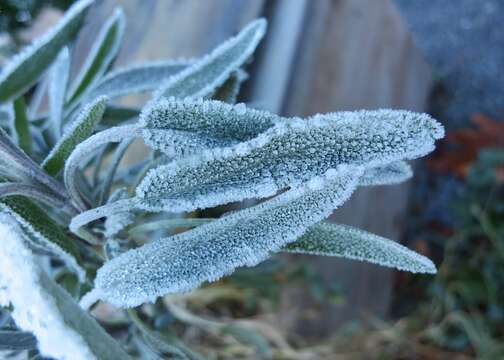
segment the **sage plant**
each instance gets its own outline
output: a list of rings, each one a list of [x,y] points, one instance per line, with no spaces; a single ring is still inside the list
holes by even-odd
[[[396,184],[411,178],[412,168],[405,162],[424,156],[433,150],[435,141],[443,137],[443,127],[428,115],[399,110],[354,111],[320,114],[307,118],[286,118],[236,102],[238,91],[248,76],[244,68],[265,33],[266,21],[260,18],[245,26],[240,32],[200,59],[160,61],[111,70],[123,37],[126,19],[118,8],[104,24],[77,75],[70,79],[72,43],[93,0],[82,0],[75,3],[54,28],[28,46],[3,67],[0,76],[0,303],[18,327],[0,333],[0,341],[15,350],[29,349],[56,359],[127,359],[141,352],[133,343],[110,336],[87,311],[100,300],[120,308],[129,308],[193,289],[227,275],[239,267],[254,266],[279,252],[302,253],[350,258],[417,273],[436,273],[432,261],[390,240],[348,226],[323,221],[349,198],[358,187]],[[193,212],[249,199],[256,204],[212,218],[194,218]],[[126,152],[138,138],[150,149],[150,154],[137,163],[119,166]],[[121,107],[115,101],[125,95],[151,93],[151,97],[142,109]],[[168,347],[182,358],[198,358],[190,351],[172,342]],[[62,274],[75,280],[70,284],[62,281]],[[173,235],[173,229],[182,227],[189,230]],[[45,108],[40,101],[45,95],[48,100]]]

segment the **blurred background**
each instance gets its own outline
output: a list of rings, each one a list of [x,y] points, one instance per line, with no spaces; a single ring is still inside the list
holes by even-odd
[[[191,315],[184,324],[174,323],[180,335],[194,348],[216,359],[253,359],[258,358],[305,359],[504,359],[504,0],[130,0],[101,0],[92,8],[73,50],[78,59],[83,60],[103,21],[117,4],[124,8],[128,20],[124,45],[114,66],[168,58],[186,58],[202,56],[254,18],[265,17],[269,23],[269,30],[256,56],[246,70],[251,74],[238,99],[252,106],[289,116],[358,109],[397,108],[428,112],[444,124],[448,133],[432,157],[415,163],[416,177],[402,186],[362,188],[333,218],[400,242],[434,260],[439,270],[437,276],[413,275],[358,262],[296,255],[280,256],[257,267],[238,271],[227,279],[196,290],[182,299]],[[0,5],[0,64],[20,47],[55,23],[72,0],[1,0]],[[261,329],[262,339],[243,334],[252,346],[243,348],[214,335],[201,319],[232,323],[248,322]],[[138,104],[142,99],[125,99],[129,106]],[[173,318],[158,321],[172,324]]]

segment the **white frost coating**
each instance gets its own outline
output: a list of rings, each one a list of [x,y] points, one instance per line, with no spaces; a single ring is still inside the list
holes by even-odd
[[[193,59],[181,60],[172,60],[153,62],[118,69],[109,73],[104,77],[100,81],[90,93],[89,98],[94,98],[101,95],[105,95],[113,98],[136,93],[155,90],[170,77],[182,71],[195,62]]]
[[[206,281],[214,281],[241,266],[253,266],[267,258],[271,253],[279,250],[286,244],[293,241],[303,234],[307,228],[330,215],[332,211],[346,201],[355,189],[362,171],[360,168],[341,167],[337,172],[331,171],[320,178],[316,191],[303,184],[255,207],[236,212],[194,229],[168,238],[155,240],[137,249],[130,250],[108,262],[98,270],[94,289],[88,298],[98,297],[119,307],[133,307],[166,294],[189,291]]]
[[[185,156],[200,152],[203,149],[233,145],[241,141],[250,140],[271,127],[282,118],[276,115],[263,111],[245,108],[245,104],[231,105],[218,101],[204,101],[200,99],[190,100],[192,99],[177,100],[173,97],[169,99],[163,98],[149,106],[140,114],[139,125],[143,127],[142,136],[147,145],[164,153],[171,156]]]
[[[197,98],[208,96],[228,79],[232,72],[236,71],[252,54],[265,33],[267,25],[265,19],[258,19],[249,24],[237,35],[229,39],[220,45],[209,54],[199,60],[193,65],[179,73],[169,78],[154,94],[155,99],[174,96],[180,98],[184,98],[188,97]]]
[[[82,95],[82,91],[90,91],[102,77],[115,58],[119,50],[124,34],[126,20],[122,8],[116,8],[110,18],[105,22],[100,31],[95,42],[79,72],[68,92],[67,96],[67,100],[72,100],[74,97]],[[87,78],[92,75],[91,79]],[[90,98],[92,101],[94,98]]]
[[[16,209],[3,202],[0,202],[0,209],[3,213],[7,213],[19,223],[25,232],[26,231],[38,245],[46,251],[55,256],[71,269],[77,276],[80,282],[83,283],[86,278],[86,271],[78,263],[75,257],[55,241],[57,239],[49,239],[46,237],[52,235],[56,238],[59,234],[53,234],[49,233],[45,234],[38,230],[25,218],[21,212],[16,211]]]
[[[129,357],[111,337],[86,313],[82,311],[74,300],[42,270],[35,257],[26,246],[24,235],[12,217],[2,214],[0,218],[0,234],[2,245],[0,249],[0,301],[3,305],[12,304],[14,308],[12,316],[18,326],[23,330],[32,332],[37,338],[39,350],[43,356],[64,360],[88,360],[93,359],[106,360],[129,359]]]
[[[366,261],[376,264],[414,273],[436,273],[436,268],[432,261],[425,257],[395,242],[377,235],[358,229],[349,226],[322,222],[322,223],[312,226],[303,236],[296,241],[285,246],[282,250],[287,252],[340,257],[356,260]]]
[[[120,212],[114,213],[107,217],[105,223],[105,230],[104,234],[106,238],[112,238],[129,225],[131,225],[135,220],[134,214],[130,211]],[[119,200],[128,199],[128,192],[126,188],[119,188],[112,194],[109,200],[109,203],[113,203]]]
[[[40,37],[35,39],[32,44],[22,49],[20,53],[11,58],[8,63],[5,64],[0,75],[0,84],[4,83],[9,78],[28,60],[36,53],[47,45],[57,37],[63,29],[83,16],[83,14],[94,2],[94,0],[81,0],[70,7],[70,8],[58,22],[55,26],[50,29]],[[25,83],[22,90],[21,88],[15,96],[27,89],[38,79],[34,77],[29,83]]]
[[[380,167],[396,161],[413,159],[424,155],[433,150],[435,140],[443,136],[443,126],[427,115],[404,111],[378,110],[335,113],[315,116],[305,120],[293,118],[276,124],[253,139],[225,148],[207,149],[195,155],[150,170],[136,190],[139,206],[145,210],[179,212],[211,207],[249,198],[261,198],[271,196],[281,189],[307,181],[343,164],[361,166],[368,168]],[[243,107],[245,115],[247,110]]]
[[[410,165],[403,161],[398,161],[386,165],[368,169],[361,178],[359,182],[360,186],[366,186],[389,185],[398,184],[403,182],[409,179],[413,176],[413,171]]]

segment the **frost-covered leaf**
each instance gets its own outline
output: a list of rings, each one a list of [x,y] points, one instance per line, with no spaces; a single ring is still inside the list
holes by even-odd
[[[51,134],[55,142],[60,138],[61,134],[64,112],[65,95],[68,83],[70,68],[70,56],[68,48],[64,46],[50,70],[48,83],[49,105],[49,118]]]
[[[283,250],[288,252],[339,257],[370,262],[376,264],[395,268],[401,270],[416,273],[436,273],[435,265],[427,258],[414,252],[403,246],[391,240],[382,237],[359,229],[344,225],[322,222],[322,223],[312,226],[301,238],[285,246]]]
[[[145,210],[179,212],[211,207],[248,198],[261,198],[271,196],[286,187],[293,186],[308,180],[342,164],[361,166],[372,168],[401,160],[413,159],[424,155],[434,149],[434,141],[443,136],[443,127],[427,115],[403,111],[379,110],[335,113],[315,116],[306,120],[294,118],[280,122],[251,140],[225,148],[208,149],[197,154],[156,168],[150,171],[136,190],[138,206]],[[247,115],[250,111],[243,107],[243,113]],[[203,108],[207,103],[203,101],[199,107]]]
[[[0,249],[0,303],[5,306],[12,305],[13,309],[12,316],[19,328],[33,333],[37,339],[39,352],[44,356],[60,359],[87,360],[93,359],[105,360],[130,359],[120,346],[90,315],[83,311],[67,292],[58,285],[43,271],[36,258],[26,246],[26,240],[23,232],[12,217],[4,214],[0,216],[0,234],[2,234],[2,245]]]
[[[407,180],[411,178],[413,174],[413,171],[410,165],[403,161],[399,161],[388,164],[368,169],[366,171],[360,180],[360,185],[365,186],[388,185],[398,184]]]
[[[21,96],[13,102],[13,111],[14,113],[12,131],[13,129],[13,135],[15,140],[18,145],[25,153],[30,154],[32,149],[32,137],[30,132],[26,106],[25,102],[23,97]]]
[[[14,195],[22,195],[29,198],[39,201],[57,209],[65,211],[66,210],[72,211],[72,209],[66,207],[68,206],[65,198],[51,192],[45,188],[38,185],[33,184],[29,184],[18,182],[0,182],[0,198],[9,196]]]
[[[123,37],[125,25],[125,18],[122,10],[117,8],[101,29],[93,46],[79,72],[76,78],[73,82],[68,93],[67,100],[70,104],[98,83],[115,58],[119,50]],[[94,98],[89,99],[94,101]]]
[[[58,23],[41,37],[36,39],[33,44],[25,48],[17,55],[11,59],[9,63],[4,66],[0,75],[0,103],[4,102],[17,97],[22,94],[32,86],[52,63],[57,56],[59,52],[68,42],[72,40],[77,33],[87,10],[94,1],[92,0],[81,0],[72,6]]]
[[[108,99],[105,97],[101,97],[96,99],[91,103],[85,106],[69,129],[50,152],[42,164],[44,170],[51,175],[57,175],[64,166],[66,160],[77,145],[89,137],[93,132],[96,125],[101,119],[104,113]]]
[[[212,148],[232,145],[242,141],[250,140],[271,127],[282,118],[267,112],[246,108],[244,104],[240,104],[232,106],[218,101],[204,101],[200,99],[192,100],[188,99],[178,100],[172,98],[168,100],[162,99],[144,110],[140,116],[139,125],[143,128],[142,136],[147,145],[155,149],[162,151],[169,156],[184,156],[200,152],[205,148]]]
[[[51,219],[44,210],[28,199],[16,195],[0,199],[0,209],[14,217],[26,233],[30,236],[30,240],[33,241],[35,246],[49,252],[62,261],[74,272],[78,275],[80,281],[85,281],[86,272],[80,264],[80,258],[78,250],[73,241],[66,236],[62,228]]]
[[[241,266],[253,266],[267,258],[271,253],[279,250],[286,244],[293,241],[302,235],[308,227],[329,216],[332,211],[348,199],[358,184],[361,169],[342,167],[327,172],[324,176],[295,188],[259,205],[230,214],[210,223],[172,237],[155,240],[137,249],[131,250],[108,262],[98,270],[94,290],[83,298],[83,305],[87,305],[100,298],[120,307],[132,307],[166,294],[188,291],[207,281],[214,281]]]
[[[155,90],[170,77],[180,72],[195,62],[192,60],[169,60],[162,62],[154,62],[120,69],[113,71],[106,75],[92,91],[89,97],[94,98],[100,96],[107,96],[111,98],[132,94]]]
[[[241,67],[244,63],[252,54],[266,31],[266,21],[263,19],[258,19],[247,25],[239,34],[220,45],[209,54],[197,61],[191,66],[176,75],[171,77],[156,91],[155,98],[166,97],[168,98],[174,96],[180,98],[184,98],[188,97],[197,98],[205,97],[209,95],[226,81],[232,73]]]
[[[108,164],[107,163],[108,167],[104,175],[100,185],[101,186],[99,198],[98,204],[102,204],[108,201],[109,195],[110,190],[117,170],[122,159],[128,148],[134,140],[132,139],[128,139],[123,141],[118,145],[114,151]]]
[[[8,179],[27,180],[27,182],[34,181],[47,187],[52,190],[55,194],[59,194],[64,197],[65,191],[60,184],[53,178],[49,176],[28,156],[18,147],[13,142],[5,132],[0,127],[0,171],[2,171],[2,175]]]
[[[105,225],[105,230],[104,234],[107,238],[111,238],[117,235],[121,231],[125,228],[130,225],[135,221],[135,214],[129,211],[115,213],[106,218]],[[111,203],[119,200],[128,198],[128,192],[126,188],[120,188],[112,194],[109,200]]]
[[[243,70],[239,69],[239,70],[231,74],[224,84],[217,88],[212,97],[213,99],[231,104],[237,103],[236,102],[241,85],[248,78],[248,74]]]

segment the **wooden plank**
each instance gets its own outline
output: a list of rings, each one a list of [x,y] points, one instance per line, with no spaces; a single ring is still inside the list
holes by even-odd
[[[311,2],[305,26],[304,37],[297,53],[298,60],[291,77],[290,94],[284,104],[284,113],[290,115],[310,115],[315,113],[345,110],[387,108],[400,108],[419,111],[424,109],[430,83],[430,70],[414,47],[410,36],[398,13],[389,0],[340,0]],[[292,261],[309,263],[321,272],[327,282],[339,281],[346,299],[345,305],[339,306],[330,303],[316,304],[301,289],[290,289],[286,290],[281,322],[287,330],[294,330],[307,335],[320,336],[329,335],[343,323],[363,315],[384,316],[389,305],[392,279],[391,270],[373,265],[340,259],[303,256],[291,256]],[[352,199],[331,217],[335,221],[353,225],[396,240],[400,240],[401,228],[406,210],[409,185],[359,189]]]

